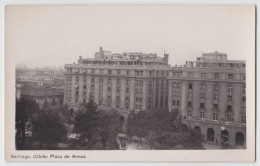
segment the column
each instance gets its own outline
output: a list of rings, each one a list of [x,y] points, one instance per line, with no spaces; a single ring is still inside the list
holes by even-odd
[[[168,109],[170,113],[172,110],[172,99],[173,101],[172,96],[172,80],[169,80],[168,85]]]
[[[84,77],[83,79],[84,76],[83,75],[79,75],[79,103],[82,103],[83,101],[83,85]]]
[[[232,105],[233,113],[234,122],[236,123],[240,123],[242,122],[241,120],[241,116],[240,116],[242,109],[242,88],[243,88],[242,84],[236,83],[237,84],[233,84],[233,101]]]
[[[71,100],[72,98],[71,103],[75,103],[75,93],[76,79],[76,75],[71,75],[72,77],[72,87],[71,91],[72,89],[71,94],[72,92]]]
[[[192,96],[193,105],[192,116],[194,117],[198,117],[196,118],[200,117],[200,82],[198,81],[194,81],[190,83],[192,83],[192,92],[193,98]]]
[[[90,98],[91,86],[91,76],[87,76],[87,90],[86,94],[87,92],[86,96],[87,102],[88,102]]]
[[[135,80],[136,79],[132,78],[130,80],[130,109],[133,110],[135,109]]]
[[[205,118],[208,119],[213,119],[213,82],[207,82],[206,84],[205,99]]]
[[[222,121],[226,120],[227,119],[226,115],[227,105],[228,98],[227,97],[227,84],[225,83],[220,83],[219,100],[219,120]]]
[[[107,97],[108,87],[108,77],[104,77],[103,80],[103,105],[106,106],[107,106],[107,99],[108,95]]]
[[[95,79],[95,91],[94,89],[95,96],[94,100],[96,104],[99,104],[99,77],[96,76]]]
[[[121,80],[120,93],[121,107],[122,108],[126,108],[125,102],[126,94],[126,79],[124,78],[122,79]]]
[[[112,107],[116,108],[116,99],[117,89],[116,91],[117,85],[117,79],[115,78],[111,78],[112,84],[112,91],[111,89],[112,93]]]
[[[181,110],[181,115],[186,117],[187,115],[186,109],[187,101],[187,96],[188,82],[186,81],[182,81],[181,84],[181,105],[180,112]],[[171,103],[170,103],[172,107],[172,100],[171,98]],[[194,116],[194,114],[192,111],[192,115]],[[171,86],[172,88],[172,84],[171,82]],[[171,91],[170,93],[172,93]],[[171,96],[172,98],[172,95]]]
[[[142,110],[147,110],[147,95],[148,97],[147,92],[147,80],[143,80],[143,86],[142,90],[143,88],[142,102]]]

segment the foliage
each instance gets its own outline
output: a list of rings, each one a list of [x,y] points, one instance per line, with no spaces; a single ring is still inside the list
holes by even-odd
[[[29,98],[27,98],[21,97],[20,100],[16,100],[16,116],[15,120],[16,134],[16,149],[22,149],[26,148],[24,146],[26,134],[27,126],[29,125],[26,125],[29,121],[35,112],[36,113],[39,109],[39,108],[36,102]]]
[[[77,112],[75,117],[74,126],[74,131],[75,133],[79,133],[80,135],[81,140],[86,140],[87,137],[87,141],[85,145],[86,149],[119,149],[118,144],[116,141],[116,137],[121,130],[121,126],[120,115],[115,111],[106,112],[106,111],[97,110],[97,106],[96,105],[92,99],[90,99],[88,103],[84,105],[83,109]]]
[[[66,137],[67,131],[65,126],[63,123],[62,119],[58,113],[52,110],[45,110],[40,112],[35,116],[33,117],[32,122],[33,129],[32,130],[32,135],[35,141],[39,143],[41,149],[53,149],[53,145],[55,145],[59,142],[63,141]]]
[[[201,134],[191,129],[186,130],[183,126],[178,111],[174,111],[170,112],[166,111],[151,111],[141,112],[143,111],[136,113],[130,113],[127,120],[127,132],[128,136],[136,136],[140,138],[144,137],[148,142],[151,149],[170,149],[174,148],[187,149],[199,149],[203,148],[202,144],[203,138]]]

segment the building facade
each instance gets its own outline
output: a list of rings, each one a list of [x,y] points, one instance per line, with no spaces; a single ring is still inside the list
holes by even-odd
[[[54,88],[47,86],[40,86],[36,84],[37,85],[29,85],[27,84],[22,86],[17,90],[17,94],[19,90],[19,96],[25,98],[30,98],[36,102],[39,106],[40,110],[41,109],[45,107],[58,107],[63,105],[63,101],[64,95],[63,89]]]
[[[245,61],[241,61],[227,60],[227,55],[221,53],[216,52],[212,53],[204,54],[200,58],[199,56],[195,62],[187,62],[182,68],[173,68],[168,78],[169,83],[169,112],[175,109],[180,111],[182,115],[184,123],[189,127],[196,129],[202,133],[209,142],[216,143],[227,143],[231,146],[238,146],[245,147],[246,131],[246,94],[245,71]]]
[[[159,57],[155,54],[131,53],[113,54],[107,51],[103,51],[101,47],[98,53],[96,53],[94,59],[85,59],[79,58],[78,64],[65,65],[65,79],[66,77],[65,86],[66,86],[65,91],[64,100],[68,105],[76,111],[81,103],[85,103],[92,97],[95,102],[102,108],[115,108],[127,112],[130,110],[141,111],[139,110],[168,109],[168,92],[167,75],[170,68],[168,64],[168,56],[166,53],[163,58]]]
[[[180,112],[187,127],[194,128],[203,134],[206,140],[215,144],[227,143],[231,146],[235,146],[246,147],[246,99],[245,68],[245,61],[240,61],[228,60],[226,54],[216,52],[212,53],[204,54],[194,62],[189,61],[184,65],[180,67],[171,67],[168,63],[169,54],[164,54],[164,57],[160,57],[155,54],[131,53],[113,54],[100,48],[99,52],[95,53],[95,58],[90,58],[84,59],[80,56],[77,64],[69,64],[65,65],[65,82],[64,101],[72,110],[78,110],[81,103],[86,103],[91,97],[100,108],[111,108],[119,110],[123,112],[146,110],[167,110],[171,111],[176,110]]]

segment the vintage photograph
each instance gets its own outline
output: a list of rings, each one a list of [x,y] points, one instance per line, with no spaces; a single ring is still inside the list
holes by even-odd
[[[12,142],[15,152],[22,152],[28,150],[34,150],[39,152],[43,150],[86,151],[102,151],[111,150],[119,152],[133,150],[142,151],[154,151],[161,150],[180,151],[184,150],[207,151],[215,150],[224,152],[230,150],[246,151],[250,143],[254,145],[254,127],[248,130],[248,119],[255,119],[254,104],[248,109],[248,102],[255,102],[254,74],[248,71],[254,69],[255,27],[254,6],[244,5],[79,5],[13,6],[6,6],[5,13],[5,48],[6,68],[13,68],[10,73],[13,97],[13,108],[8,115],[12,121],[5,121],[6,126],[12,123],[10,130],[12,138],[7,142]],[[248,95],[252,96],[247,100]]]

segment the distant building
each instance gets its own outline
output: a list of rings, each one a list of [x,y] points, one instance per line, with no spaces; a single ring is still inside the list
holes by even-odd
[[[32,99],[38,104],[39,104],[39,107],[42,108],[45,106],[47,106],[54,107],[63,105],[63,102],[64,94],[63,90],[55,88],[45,86],[33,85],[24,85],[18,89],[20,89],[20,96],[23,97],[28,97]]]
[[[229,145],[233,146],[237,145],[245,147],[246,139],[246,104],[245,61],[241,61],[227,60],[227,55],[222,53],[215,52],[213,53],[203,54],[202,57],[198,57],[196,62],[186,62],[186,66],[173,68],[168,77],[169,85],[169,111],[175,109],[180,110],[183,117],[183,121],[190,127],[196,129],[202,133],[208,141],[216,143],[222,143],[229,142]]]

